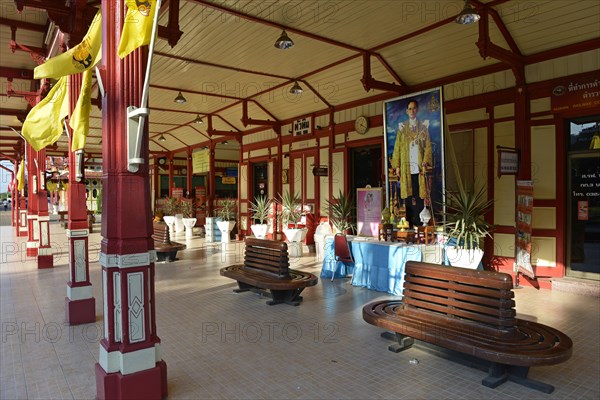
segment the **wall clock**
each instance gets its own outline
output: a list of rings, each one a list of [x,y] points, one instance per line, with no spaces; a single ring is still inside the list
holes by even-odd
[[[365,116],[359,116],[355,121],[355,131],[359,134],[364,134],[368,131],[369,127],[369,119]]]

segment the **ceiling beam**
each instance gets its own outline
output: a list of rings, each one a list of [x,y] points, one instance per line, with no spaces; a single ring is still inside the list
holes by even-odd
[[[0,77],[12,79],[34,80],[33,75],[33,70],[18,68],[4,67],[0,67]]]
[[[0,17],[0,25],[8,26],[13,27],[20,29],[38,32],[45,33],[47,29],[47,25],[41,25],[23,21],[15,20],[7,19],[9,18]]]

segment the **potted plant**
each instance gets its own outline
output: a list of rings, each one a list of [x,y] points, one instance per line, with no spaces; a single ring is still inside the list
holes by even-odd
[[[293,193],[286,191],[279,199],[277,202],[280,205],[281,209],[280,219],[282,223],[282,230],[287,239],[290,244],[288,247],[291,256],[298,256],[302,254],[302,249],[300,244],[306,236],[307,230],[306,228],[298,228],[298,222],[302,215],[302,203],[299,194]],[[293,228],[287,227],[291,224],[295,224]]]
[[[216,224],[221,232],[221,243],[228,243],[230,240],[230,233],[236,223],[236,212],[235,214],[236,201],[227,199],[219,202],[221,208],[217,210],[217,216],[219,219]]]
[[[183,206],[182,202],[179,198],[173,197],[166,197],[166,202],[164,207],[164,211],[165,215],[163,218],[169,227],[171,235],[184,231],[183,218]]]
[[[182,219],[185,229],[186,238],[191,238],[193,235],[193,227],[195,226],[197,219],[193,217],[193,206],[191,201],[182,200],[181,203],[181,209],[183,217]]]
[[[445,215],[446,219],[444,226],[446,233],[447,241],[445,249],[447,258],[452,266],[476,269],[483,257],[483,251],[480,247],[480,243],[486,236],[491,237],[490,233],[492,226],[484,220],[484,216],[491,208],[493,201],[487,199],[485,187],[481,187],[478,191],[468,191],[460,184],[456,192],[446,191]]]
[[[326,204],[329,210],[329,219],[335,230],[340,233],[350,233],[356,226],[354,222],[354,213],[355,207],[352,195],[343,193],[340,189],[337,197],[334,197],[332,201],[327,200]]]
[[[258,224],[251,224],[251,229],[255,237],[263,239],[266,236],[268,225],[266,221],[268,217],[269,211],[273,201],[265,196],[258,196],[254,199],[255,201],[250,203],[251,216],[254,222],[258,221]]]

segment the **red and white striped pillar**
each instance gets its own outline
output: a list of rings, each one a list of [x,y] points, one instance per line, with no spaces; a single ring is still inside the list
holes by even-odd
[[[147,125],[144,131],[142,150],[139,156],[145,161],[134,174],[128,171],[127,132],[127,106],[140,106],[147,54],[147,48],[138,49],[121,61],[116,54],[124,18],[125,0],[102,1],[103,29],[102,61],[106,72],[103,76],[106,95],[102,100],[103,161],[102,192],[103,198],[102,235],[100,261],[102,268],[104,328],[104,336],[100,344],[99,362],[96,367],[97,399],[161,399],[167,397],[167,365],[161,358],[160,341],[156,329],[154,274],[154,264],[156,256],[151,238],[152,230],[151,194],[148,167],[149,158]]]
[[[95,322],[95,300],[89,274],[89,228],[87,218],[86,193],[85,183],[76,181],[77,172],[76,167],[76,157],[74,152],[70,151],[69,160],[69,170],[70,182],[67,197],[68,210],[67,237],[69,244],[69,280],[67,284],[67,296],[65,300],[65,312],[66,320],[70,325],[74,325]],[[70,102],[69,111],[70,116],[77,102],[82,82],[82,74],[69,76],[68,94]],[[68,127],[70,133],[69,138],[69,149],[73,139],[72,129]]]

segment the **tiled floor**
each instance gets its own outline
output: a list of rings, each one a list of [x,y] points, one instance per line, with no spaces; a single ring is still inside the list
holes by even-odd
[[[179,253],[180,261],[156,265],[157,331],[162,341],[163,359],[167,362],[169,399],[251,398],[358,399],[375,398],[414,399],[465,398],[482,399],[520,399],[545,398],[600,399],[600,298],[526,288],[515,290],[519,317],[545,323],[567,333],[574,340],[574,352],[571,360],[556,366],[531,368],[530,377],[556,385],[554,393],[548,395],[509,382],[496,389],[489,389],[480,384],[486,373],[435,356],[418,347],[395,355],[387,350],[388,343],[379,336],[380,330],[362,321],[361,309],[366,302],[389,295],[351,286],[347,280],[325,281],[304,291],[304,303],[297,308],[286,305],[266,306],[265,299],[251,293],[233,294],[234,282],[219,275],[219,268],[239,260],[241,248],[222,254],[218,245],[205,245],[201,238],[188,241],[188,250]],[[100,267],[98,263],[100,233],[92,233],[90,243],[91,273],[97,312],[97,323],[70,327],[64,323],[64,301],[68,279],[66,237],[58,223],[51,223],[52,241],[55,252],[53,270],[38,270],[35,259],[25,257],[25,240],[14,238],[14,228],[0,227],[1,248],[0,287],[1,297],[0,399],[50,398],[90,399],[95,397],[94,365],[98,358],[99,339],[102,335],[102,300]],[[320,266],[312,256],[293,260],[293,267],[319,274]],[[12,254],[19,246],[23,251]]]

